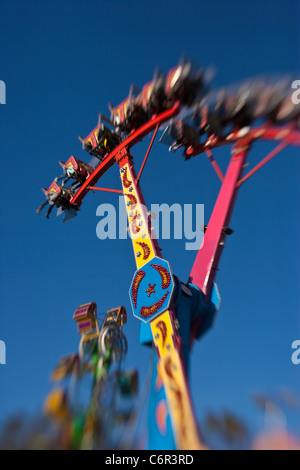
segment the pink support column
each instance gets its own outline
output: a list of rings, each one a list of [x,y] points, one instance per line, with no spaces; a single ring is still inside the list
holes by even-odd
[[[210,297],[211,290],[222,251],[226,235],[224,232],[224,227],[228,227],[238,190],[237,185],[242,173],[244,163],[245,163],[249,146],[247,142],[243,144],[240,142],[237,146],[233,148],[233,153],[214,208],[204,236],[203,242],[195,260],[193,267],[190,274],[189,282],[197,286],[205,295],[208,301]]]

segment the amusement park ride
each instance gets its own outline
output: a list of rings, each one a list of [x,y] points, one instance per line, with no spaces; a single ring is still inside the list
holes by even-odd
[[[133,315],[141,322],[140,339],[142,344],[153,345],[155,351],[149,405],[148,434],[148,449],[205,449],[196,421],[189,388],[188,369],[190,351],[194,340],[199,338],[212,326],[220,301],[215,278],[226,237],[232,233],[229,224],[239,189],[245,181],[288,145],[300,145],[300,105],[293,102],[290,79],[274,81],[263,78],[250,79],[235,88],[226,88],[216,91],[211,89],[204,70],[193,66],[190,61],[183,61],[166,74],[157,71],[152,80],[137,92],[132,86],[129,96],[116,107],[110,106],[110,120],[100,115],[98,124],[86,138],[80,138],[83,148],[93,157],[88,164],[72,156],[62,166],[65,174],[54,180],[48,189],[43,189],[47,199],[38,212],[49,202],[48,216],[55,205],[65,221],[75,216],[89,190],[112,191],[124,195],[137,270],[134,274],[130,289],[130,298]],[[187,282],[180,281],[171,271],[168,261],[162,259],[157,239],[152,236],[151,214],[147,212],[140,184],[140,178],[157,134],[162,125],[166,127],[159,141],[169,144],[170,150],[182,149],[186,160],[205,152],[221,182],[221,188],[208,224],[204,229],[204,237]],[[108,311],[102,325],[98,325],[95,302],[78,307],[74,315],[81,338],[79,353],[63,360],[53,374],[54,381],[70,376],[80,377],[87,371],[94,375],[92,404],[81,426],[80,448],[84,447],[83,441],[89,435],[89,447],[96,447],[96,424],[100,389],[108,375],[112,364],[120,364],[127,350],[127,342],[122,330],[127,317],[123,306]],[[46,410],[61,421],[71,420],[66,395],[57,389],[48,396]],[[244,174],[248,154],[252,144],[258,140],[273,141],[278,145],[250,171]],[[99,180],[115,163],[119,166],[122,189],[108,189],[95,186]],[[138,174],[135,171],[131,149],[150,132],[154,132]],[[137,371],[122,372],[119,366],[117,375],[119,389],[128,394],[135,394],[137,387]],[[224,175],[212,154],[212,149],[225,145],[231,145],[231,157]]]

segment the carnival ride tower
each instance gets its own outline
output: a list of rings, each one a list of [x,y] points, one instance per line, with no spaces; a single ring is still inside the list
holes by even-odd
[[[231,234],[230,222],[239,190],[243,183],[288,145],[300,145],[300,133],[299,129],[300,107],[292,101],[290,81],[271,83],[264,79],[248,80],[234,90],[213,92],[205,81],[205,70],[193,67],[190,62],[183,62],[169,71],[166,76],[157,72],[152,80],[136,95],[132,86],[128,98],[116,107],[111,106],[111,119],[100,116],[98,126],[82,141],[84,149],[94,158],[87,164],[70,158],[63,168],[73,167],[66,177],[75,179],[76,186],[50,185],[48,195],[56,191],[55,204],[67,218],[74,216],[89,191],[112,191],[124,196],[136,267],[129,290],[130,301],[134,317],[141,322],[140,342],[153,347],[154,355],[152,381],[149,404],[148,449],[181,450],[206,449],[197,424],[189,387],[189,358],[193,341],[200,338],[212,325],[220,305],[220,299],[215,279],[226,237]],[[151,224],[151,214],[147,210],[140,184],[140,179],[155,139],[163,124],[165,128],[161,141],[170,145],[170,149],[183,149],[186,160],[202,153],[206,154],[222,184],[208,224],[204,229],[204,237],[188,279],[183,282],[172,272],[169,261],[162,258],[160,249]],[[273,151],[250,171],[245,173],[247,160],[253,143],[259,140],[275,141],[276,145]],[[95,186],[102,175],[115,164],[119,166],[122,189],[110,189]],[[151,132],[152,137],[140,169],[136,173],[132,154],[134,146]],[[224,175],[212,153],[213,149],[225,145],[230,147],[230,159]]]

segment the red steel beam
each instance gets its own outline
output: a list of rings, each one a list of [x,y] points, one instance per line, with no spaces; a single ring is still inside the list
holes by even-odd
[[[91,186],[87,189],[92,190],[103,191],[108,192],[112,192],[122,194],[124,194],[122,190],[113,189],[105,188],[95,187]]]
[[[259,139],[266,140],[272,140],[277,141],[286,140],[290,145],[300,146],[300,129],[292,129],[290,125],[277,127],[269,127],[263,126],[260,128],[252,128],[247,135],[241,136],[241,129],[220,137],[215,137],[210,144],[206,145],[206,141],[195,147],[189,147],[186,151],[186,156],[191,157],[203,153],[210,149],[216,148],[225,145],[234,143],[246,138],[250,141],[254,141]]]
[[[99,165],[86,181],[84,182],[70,202],[75,205],[80,205],[83,199],[88,192],[90,187],[94,186],[102,175],[114,164],[116,156],[125,148],[129,149],[144,138],[147,134],[163,123],[176,116],[180,110],[180,104],[178,101],[172,108],[157,115],[134,132],[131,134],[114,149]]]
[[[237,193],[237,185],[243,170],[243,166],[246,160],[249,147],[249,143],[243,144],[241,141],[234,151],[232,156],[226,173],[208,225],[204,235],[203,243],[197,255],[190,274],[189,282],[197,286],[205,295],[208,301],[209,300],[213,283],[226,236],[223,231],[229,224]]]
[[[214,158],[210,150],[207,150],[206,152],[207,156],[209,159],[212,165],[220,180],[222,181],[224,180],[224,176],[218,164]]]
[[[155,129],[150,143],[143,161],[137,177],[136,180],[136,184],[138,184],[143,170],[145,165],[151,149],[157,133],[160,125],[160,123],[158,123]]]
[[[250,171],[240,180],[238,181],[237,186],[238,187],[242,184],[255,173],[273,158],[281,151],[290,144],[289,143],[286,139],[278,144],[275,149],[274,149],[264,158]]]

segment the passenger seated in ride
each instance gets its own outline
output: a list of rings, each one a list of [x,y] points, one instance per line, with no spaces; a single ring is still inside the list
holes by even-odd
[[[83,145],[83,150],[87,151],[89,154],[98,158],[101,160],[108,154],[116,147],[120,144],[121,140],[120,136],[113,131],[104,126],[103,123],[99,123],[97,127],[84,139],[80,136],[79,139]]]
[[[46,200],[43,204],[40,205],[36,212],[38,213],[36,214],[40,214],[42,210],[45,206],[49,204],[50,207],[49,208],[46,214],[46,218],[49,218],[50,214],[52,211],[58,200],[59,196],[59,194],[53,191],[48,194],[48,192],[46,188],[42,188],[43,191],[46,196],[47,199]]]
[[[126,117],[127,123],[127,130],[130,131],[138,129],[140,127],[147,122],[148,118],[147,114],[141,103],[137,100],[133,100],[129,105],[127,109]]]
[[[228,96],[225,107],[226,111],[226,124],[233,124],[233,130],[236,130],[251,126],[255,120],[259,117],[257,113],[257,108],[262,88],[262,83],[259,81],[251,81],[243,84],[235,95]]]
[[[55,183],[62,180],[62,186],[65,186],[66,182],[67,182],[72,178],[76,181],[68,188],[74,191],[80,187],[89,177],[93,172],[94,168],[78,159],[73,156],[71,156],[66,163],[59,161],[59,163],[62,167],[64,171],[63,175],[55,179]]]
[[[144,85],[141,92],[138,91],[135,86],[132,85],[130,89],[129,96],[116,107],[109,105],[109,107],[111,114],[111,120],[118,135],[125,137],[130,133],[140,127],[155,115],[167,109],[167,102],[165,92],[165,76],[158,71],[156,71],[152,80]]]
[[[57,177],[55,178],[55,182],[57,182],[62,181],[61,185],[64,186],[76,173],[76,172],[72,166],[65,168],[64,169],[64,164],[63,162],[59,162],[63,168],[64,170],[64,174],[59,177]]]
[[[65,171],[64,175],[55,178],[55,182],[58,182],[62,180],[62,186],[64,187],[67,182],[72,178],[76,180],[72,184],[68,188],[74,191],[80,187],[82,185],[85,180],[85,178],[79,175],[72,166],[70,166],[65,169]]]
[[[114,131],[107,128],[102,124],[99,129],[98,136],[98,144],[99,150],[102,149],[104,150],[103,155],[104,156],[109,153],[113,150],[120,144],[121,140],[120,138]]]
[[[272,123],[286,123],[297,119],[299,112],[299,105],[295,106],[292,100],[292,93],[290,80],[286,79],[283,79],[275,84],[267,83],[262,91],[257,112],[260,112],[266,119]]]
[[[173,126],[174,126],[175,135],[177,136],[175,141],[169,148],[170,152],[172,150],[176,151],[178,148],[183,147],[185,151],[190,147],[195,147],[200,144],[199,134],[196,129],[189,124],[180,119],[180,120],[176,122]]]
[[[275,120],[276,124],[285,124],[289,122],[294,122],[294,124],[299,126],[300,112],[300,103],[295,103],[297,102],[293,101],[292,96],[293,91],[292,89],[282,101],[277,113],[275,117]]]
[[[116,132],[120,137],[124,137],[132,131],[141,125],[147,118],[146,114],[139,102],[134,95],[134,91],[135,87],[132,85],[130,89],[129,96],[118,105],[115,107],[109,104],[109,108],[111,113],[111,122],[115,128]]]
[[[167,109],[167,105],[165,91],[165,77],[162,73],[157,70],[154,75],[153,79],[145,85],[143,87],[142,91],[137,98],[143,108],[146,112],[149,120],[155,115],[160,113]]]
[[[198,129],[200,135],[207,134],[208,137],[221,136],[224,130],[226,123],[226,96],[225,91],[221,90],[217,95],[208,96],[206,100],[200,102],[196,108],[192,119],[195,125],[196,129]]]
[[[44,203],[40,205],[36,212],[39,214],[46,205],[49,204],[49,208],[46,214],[46,218],[50,218],[49,217],[55,205],[57,208],[61,207],[64,209],[70,209],[74,208],[70,201],[70,199],[74,194],[70,189],[60,185],[55,181],[51,185],[48,190],[46,188],[42,188],[42,192],[43,191],[47,199]]]
[[[166,82],[165,91],[168,102],[169,102],[168,107],[172,106],[175,100],[179,100],[184,105],[191,106],[196,98],[197,94],[206,88],[203,77],[203,70],[194,66],[191,61],[183,61],[177,66],[170,70],[167,75]]]

